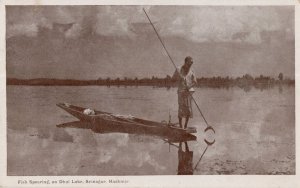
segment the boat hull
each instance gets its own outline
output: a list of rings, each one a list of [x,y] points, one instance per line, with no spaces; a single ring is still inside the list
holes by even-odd
[[[87,127],[98,133],[110,133],[117,132],[122,133],[137,134],[154,135],[166,138],[170,140],[182,140],[180,139],[196,140],[196,136],[190,133],[196,131],[195,129],[191,129],[187,130],[174,126],[170,126],[165,123],[158,122],[146,120],[141,119],[132,117],[129,118],[116,116],[110,113],[99,111],[95,111],[95,115],[87,115],[83,113],[86,108],[61,103],[56,105],[58,106],[66,111],[81,121],[89,124],[89,126],[83,126],[81,125],[77,128],[85,128]],[[59,126],[62,127],[67,127],[65,126]]]

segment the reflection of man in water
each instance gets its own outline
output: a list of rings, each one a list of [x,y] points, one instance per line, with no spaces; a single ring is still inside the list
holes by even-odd
[[[189,151],[189,149],[186,141],[185,143],[184,141],[185,145],[185,151],[182,150],[182,143],[181,141],[179,145],[178,156],[178,175],[193,175],[193,151]]]
[[[192,100],[191,96],[194,92],[195,91],[193,87],[196,85],[196,77],[193,70],[192,71],[191,67],[193,63],[193,59],[189,56],[185,58],[185,62],[183,66],[175,71],[174,76],[173,74],[173,79],[178,81],[178,103],[179,107],[178,112],[179,124],[182,129],[182,118],[185,118],[185,121],[184,128],[187,128],[187,125],[190,117],[191,119],[193,115],[192,112]]]

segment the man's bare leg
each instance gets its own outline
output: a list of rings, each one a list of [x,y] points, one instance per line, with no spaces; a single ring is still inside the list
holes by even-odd
[[[180,128],[182,128],[182,118],[180,117],[178,117],[179,121]]]
[[[185,122],[184,129],[188,128],[187,127],[188,122],[189,120],[189,116],[187,116]]]

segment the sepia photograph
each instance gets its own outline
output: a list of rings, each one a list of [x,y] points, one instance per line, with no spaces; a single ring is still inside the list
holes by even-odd
[[[5,20],[6,114],[7,176],[117,176],[182,175],[296,175],[295,68],[295,6],[288,5],[274,6],[256,6],[160,5],[5,5]]]

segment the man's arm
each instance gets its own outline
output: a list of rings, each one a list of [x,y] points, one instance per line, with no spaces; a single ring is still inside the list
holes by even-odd
[[[188,89],[188,90],[192,88],[197,85],[197,80],[195,75],[193,71],[193,73],[191,77],[192,82],[190,86],[186,88]]]
[[[192,85],[195,86],[197,85],[197,79],[195,73],[193,71],[192,78]]]
[[[181,78],[182,80],[182,75],[180,73],[178,68],[177,67],[172,77],[172,80],[179,81]]]

